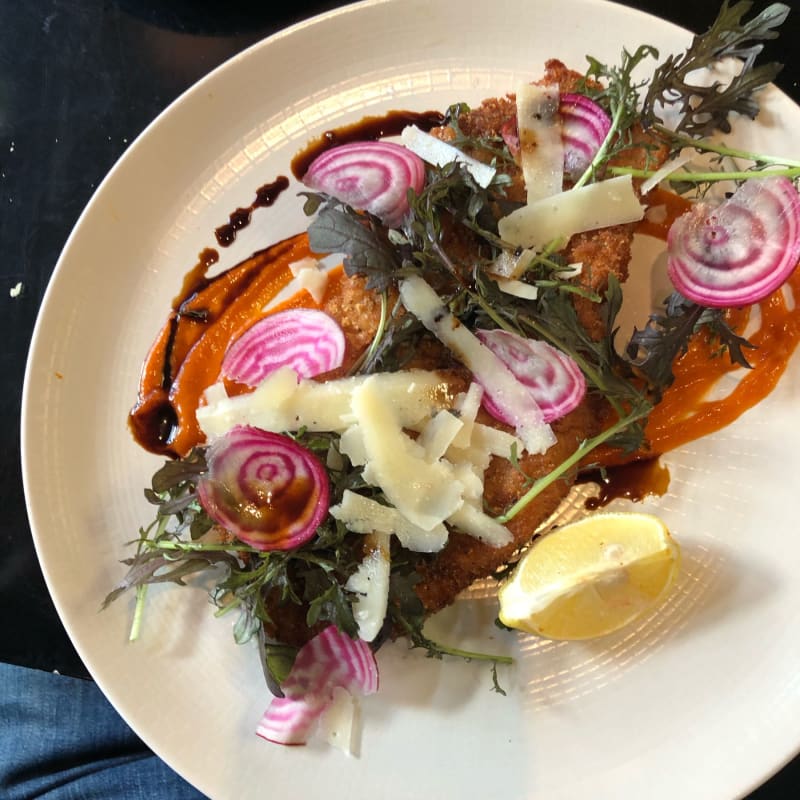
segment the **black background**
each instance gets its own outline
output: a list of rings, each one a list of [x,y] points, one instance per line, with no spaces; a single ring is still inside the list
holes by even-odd
[[[88,674],[64,632],[44,584],[31,541],[24,501],[19,460],[19,419],[25,360],[38,308],[54,265],[72,227],[104,175],[146,125],[185,89],[235,53],[285,26],[342,4],[303,1],[277,5],[266,0],[217,3],[183,1],[89,0],[0,0],[0,327],[0,411],[4,441],[0,450],[0,484],[2,491],[0,583],[0,660],[87,678]],[[626,3],[694,30],[704,30],[713,19],[717,3],[641,0]],[[800,8],[791,15],[779,41],[768,47],[767,56],[786,64],[777,84],[797,101],[800,62],[793,50],[800,35]],[[751,796],[759,800],[800,795],[800,758]],[[146,41],[155,33],[174,37],[174,47],[162,48],[157,61]],[[20,281],[23,293],[13,298],[9,292]]]

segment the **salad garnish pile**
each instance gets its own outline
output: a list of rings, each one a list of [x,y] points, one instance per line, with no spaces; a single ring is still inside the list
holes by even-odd
[[[104,607],[130,589],[137,593],[131,639],[140,631],[146,590],[151,583],[184,583],[197,573],[213,571],[216,614],[237,613],[233,634],[237,644],[256,639],[273,701],[259,727],[260,736],[286,744],[304,743],[324,716],[331,738],[352,744],[354,696],[377,691],[377,649],[398,636],[435,657],[452,656],[491,663],[494,689],[502,693],[496,667],[510,657],[448,648],[425,635],[425,620],[472,581],[471,562],[490,553],[500,560],[485,572],[503,580],[509,564],[562,499],[580,471],[659,454],[649,449],[648,420],[676,379],[676,363],[696,343],[745,371],[750,368],[740,309],[764,302],[795,276],[800,254],[800,162],[730,148],[717,135],[730,133],[734,116],[757,117],[757,92],[775,78],[781,65],[755,63],[764,42],[775,37],[790,8],[777,2],[745,22],[752,3],[725,1],[713,25],[682,53],[662,59],[655,48],[645,44],[610,67],[591,57],[581,76],[549,61],[547,74],[567,76],[569,87],[546,80],[516,87],[507,115],[494,126],[476,123],[473,109],[458,103],[447,110],[445,126],[427,132],[411,124],[396,141],[351,142],[322,152],[301,177],[308,230],[275,247],[275,259],[300,249],[306,254],[264,277],[272,287],[300,279],[303,299],[251,314],[217,341],[218,370],[160,433],[173,456],[155,474],[145,496],[155,507],[155,521],[141,530],[124,579],[106,598]],[[668,195],[673,214],[667,236],[668,272],[674,288],[661,310],[621,345],[618,326],[631,232]],[[596,250],[607,235],[625,243],[618,265],[598,274]],[[216,311],[185,303],[175,310],[172,324],[212,325]],[[732,79],[693,82],[697,75],[732,57],[740,66]],[[439,597],[443,552],[463,574]],[[172,386],[175,344],[167,337],[167,359],[159,398]],[[317,256],[342,255],[344,275],[321,267]],[[327,302],[333,285],[343,292],[338,318]],[[230,292],[249,271],[230,272]],[[649,79],[637,77],[653,62]]]

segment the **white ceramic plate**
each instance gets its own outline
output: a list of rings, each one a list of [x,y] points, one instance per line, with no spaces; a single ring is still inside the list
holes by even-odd
[[[796,357],[773,396],[724,432],[681,449],[666,460],[672,477],[669,495],[644,507],[662,514],[684,547],[685,567],[679,588],[663,611],[634,630],[588,644],[560,644],[506,635],[493,627],[494,603],[479,592],[444,615],[439,628],[450,642],[516,653],[516,665],[499,674],[509,696],[494,694],[486,666],[430,660],[399,645],[380,651],[381,692],[365,704],[363,751],[357,760],[317,747],[283,749],[256,738],[254,728],[269,700],[254,647],[233,645],[229,620],[216,620],[201,589],[152,591],[141,640],[127,643],[132,601],[123,599],[99,614],[100,601],[121,575],[125,544],[151,513],[140,491],[160,460],[137,449],[127,432],[126,415],[134,399],[141,361],[185,273],[233,208],[251,203],[257,186],[288,172],[289,159],[308,139],[331,127],[394,108],[425,110],[511,91],[518,79],[535,77],[550,56],[583,70],[586,52],[615,63],[622,47],[648,42],[667,52],[687,45],[687,32],[640,13],[598,0],[402,0],[349,6],[276,35],[229,61],[177,101],[140,137],[107,177],[78,223],[56,268],[36,329],[26,382],[23,427],[25,483],[36,544],[51,593],[77,649],[104,692],[143,739],[175,769],[213,798],[253,798],[267,795],[349,797],[731,798],[757,785],[793,754],[800,743],[800,581],[796,580],[800,548],[794,517],[798,492],[800,365]],[[304,219],[291,191],[273,207],[256,213],[252,224],[223,255],[223,267],[300,228]],[[796,157],[800,112],[782,93],[769,90],[760,124],[739,141]]]

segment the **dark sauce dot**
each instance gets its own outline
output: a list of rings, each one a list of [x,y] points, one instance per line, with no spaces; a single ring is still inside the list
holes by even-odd
[[[230,223],[235,230],[239,230],[247,226],[251,219],[252,212],[250,208],[238,208],[229,216]]]
[[[288,188],[289,182],[287,178],[283,176],[279,176],[274,182],[265,184],[257,189],[256,194],[256,198],[252,208],[267,207],[272,206],[281,193]]]
[[[581,474],[579,483],[596,483],[599,488],[598,496],[586,498],[584,506],[591,511],[605,506],[617,499],[626,499],[636,502],[643,500],[647,496],[662,496],[667,492],[670,481],[669,470],[657,458],[635,461],[628,464],[608,468],[603,476],[598,469]]]
[[[215,229],[215,237],[219,245],[223,247],[226,247],[233,243],[235,239],[235,230],[232,225],[229,223]]]
[[[172,306],[174,310],[178,310],[183,302],[202,287],[206,280],[206,275],[210,267],[219,261],[219,254],[217,250],[212,248],[204,248],[198,255],[198,259],[195,265],[185,274],[180,292],[173,300]]]

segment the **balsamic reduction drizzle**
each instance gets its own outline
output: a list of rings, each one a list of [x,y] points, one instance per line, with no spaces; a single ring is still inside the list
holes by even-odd
[[[280,176],[273,182],[265,184],[256,190],[256,198],[250,206],[243,208],[238,208],[231,212],[227,223],[215,229],[215,236],[218,244],[223,247],[229,246],[234,242],[237,231],[249,225],[254,210],[261,207],[267,207],[273,205],[282,192],[289,188],[289,179],[284,176]]]

